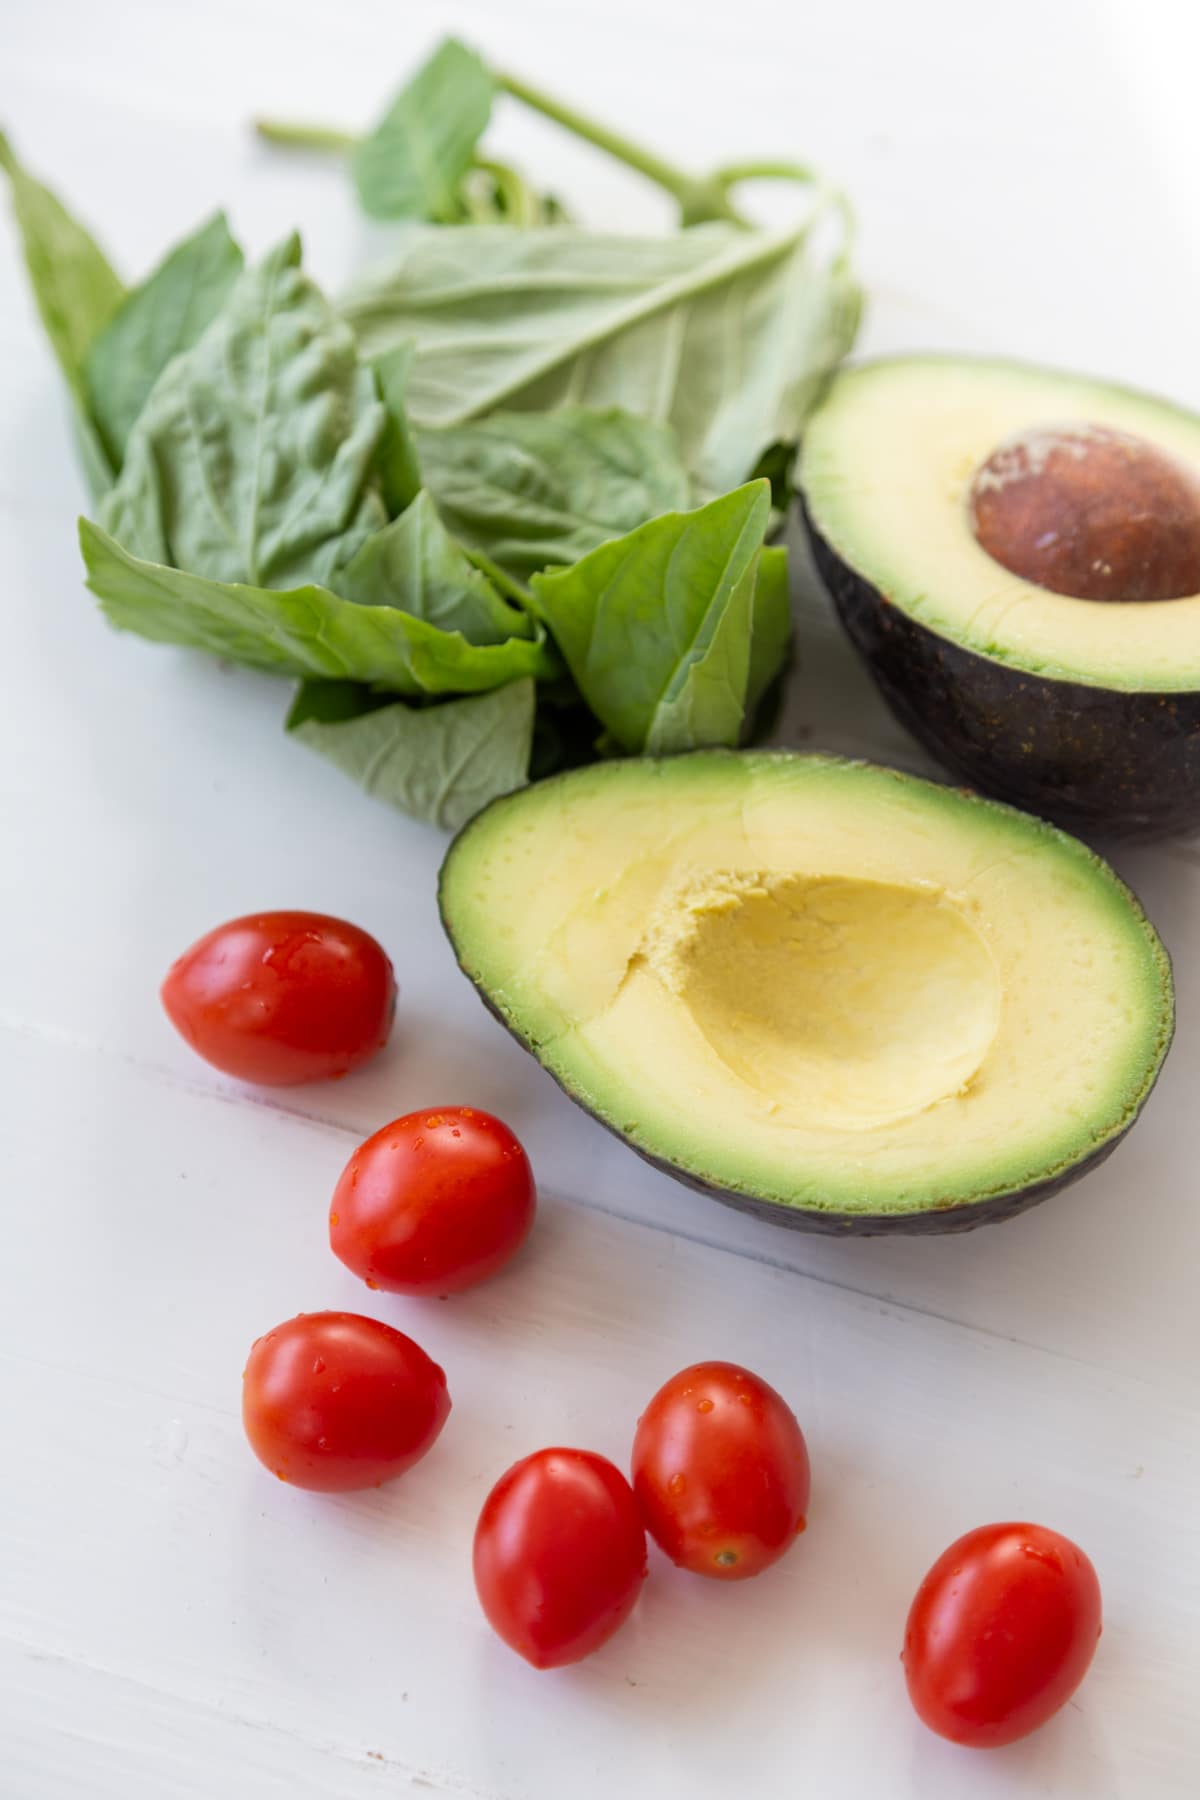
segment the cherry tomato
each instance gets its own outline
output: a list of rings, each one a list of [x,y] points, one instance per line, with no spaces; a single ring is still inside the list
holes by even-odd
[[[282,1480],[301,1488],[333,1492],[376,1486],[403,1473],[426,1454],[440,1433],[451,1408],[444,1372],[413,1340],[380,1321],[350,1313],[330,1311],[300,1315],[260,1337],[251,1348],[243,1380],[243,1420],[247,1438],[260,1461]]]
[[[338,1257],[372,1287],[409,1294],[456,1292],[495,1273],[513,1256],[531,1230],[535,1209],[535,1188],[529,1163],[521,1144],[504,1123],[487,1113],[462,1106],[411,1113],[383,1127],[354,1151],[334,1193],[329,1219],[331,1248]]]
[[[908,1618],[902,1655],[910,1698],[919,1716],[932,1730],[961,1745],[996,1747],[1023,1737],[1047,1721],[1070,1698],[1088,1671],[1101,1630],[1101,1595],[1095,1569],[1073,1542],[1046,1528],[1027,1523],[1001,1523],[972,1530],[949,1547],[928,1572],[915,1597]]]
[[[264,1085],[288,1085],[337,1077],[369,1059],[388,1041],[397,993],[391,963],[374,938],[348,922],[314,913],[281,910],[228,921],[203,937],[173,963],[161,987],[162,1003],[173,1024],[197,1053],[227,1074]]]
[[[805,1439],[791,1410],[772,1386],[739,1366],[717,1361],[697,1364],[678,1373],[656,1393],[638,1423],[632,1458],[633,1486],[646,1527],[666,1554],[679,1566],[714,1579],[737,1580],[754,1577],[781,1557],[805,1528],[811,1474]]]
[[[474,1538],[474,1576],[481,1605],[492,1627],[505,1642],[539,1670],[580,1661],[608,1640],[633,1610],[646,1572],[646,1541],[633,1493],[616,1466],[594,1452],[548,1447],[515,1464],[499,1480],[484,1503]]]

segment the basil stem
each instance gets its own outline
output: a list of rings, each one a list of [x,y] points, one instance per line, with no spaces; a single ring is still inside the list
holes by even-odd
[[[712,180],[699,180],[629,139],[559,101],[520,78],[505,72],[493,70],[493,78],[498,89],[639,173],[674,197],[689,220],[720,219],[743,226],[749,224],[729,202],[720,184]]]
[[[357,136],[335,128],[258,118],[252,125],[256,135],[271,143],[294,148],[325,152],[348,153],[355,149],[359,141]]]

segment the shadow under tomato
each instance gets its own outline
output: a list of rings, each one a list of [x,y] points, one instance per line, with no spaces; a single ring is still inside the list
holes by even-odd
[[[316,1493],[279,1481],[257,1464],[246,1446],[246,1466],[233,1498],[236,1513],[232,1529],[229,1591],[240,1596],[240,1615],[231,1623],[239,1638],[251,1640],[277,1668],[308,1672],[325,1655],[339,1630],[353,1630],[355,1619],[379,1616],[405,1618],[411,1610],[411,1570],[414,1558],[451,1571],[461,1558],[459,1539],[471,1532],[470,1504],[462,1498],[461,1447],[453,1442],[453,1409],[441,1434],[422,1461],[396,1479],[371,1488],[343,1493]],[[446,1516],[451,1509],[462,1515],[453,1538],[447,1539]],[[303,1633],[295,1630],[298,1616],[306,1621]]]
[[[900,1739],[893,1745],[898,1787],[910,1786],[913,1792],[932,1791],[978,1795],[1043,1794],[1086,1795],[1087,1800],[1122,1800],[1127,1791],[1106,1755],[1104,1726],[1098,1704],[1088,1704],[1086,1686],[1081,1695],[1029,1736],[1009,1745],[983,1750],[952,1744],[927,1729],[913,1714],[907,1748]],[[907,1768],[907,1782],[899,1771]]]

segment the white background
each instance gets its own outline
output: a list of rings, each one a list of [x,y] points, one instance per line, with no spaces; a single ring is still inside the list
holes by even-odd
[[[1178,1043],[1141,1127],[1102,1171],[1029,1216],[961,1239],[830,1243],[751,1223],[653,1174],[574,1109],[489,1019],[454,967],[434,914],[440,835],[385,811],[280,732],[284,687],[110,633],[83,591],[72,526],[81,502],[58,388],[5,223],[0,230],[0,533],[4,1231],[0,1263],[0,1793],[4,1800],[317,1800],[415,1792],[510,1800],[788,1796],[891,1800],[1040,1795],[1158,1800],[1200,1792],[1200,1443],[1196,1405],[1200,999],[1200,848],[1184,843],[1118,854],[1177,959]],[[387,235],[362,225],[340,171],[258,149],[244,127],[255,110],[366,124],[403,70],[451,25],[499,59],[696,166],[755,153],[812,157],[847,184],[860,208],[871,347],[982,347],[1094,369],[1200,404],[1200,253],[1194,7],[1062,0],[698,4],[698,0],[507,0],[503,6],[152,0],[5,0],[0,6],[0,117],[26,159],[72,201],[132,277],[219,201],[253,252],[300,224],[314,271],[334,286]],[[586,1666],[539,1677],[489,1636],[471,1591],[468,1540],[481,1498],[508,1461],[551,1440],[589,1445],[624,1461],[640,1404],[675,1367],[714,1354],[743,1360],[783,1388],[808,1431],[816,1477],[809,1533],[763,1581],[727,1589],[654,1565],[634,1622]],[[1108,1623],[1092,1675],[1073,1704],[1038,1737],[975,1756],[930,1737],[909,1712],[897,1659],[907,1601],[929,1561],[966,1527],[1028,1515],[1075,1535],[1100,1568]],[[338,1086],[265,1097],[224,1082],[188,1054],[160,1017],[155,985],[173,954],[222,917],[279,904],[343,913],[383,938],[404,988],[394,1041],[374,1067]],[[540,1230],[520,1264],[483,1290],[440,1306],[367,1295],[328,1254],[327,1196],[356,1137],[409,1107],[456,1099],[498,1110],[527,1141],[544,1193]],[[248,1454],[238,1424],[240,1367],[252,1336],[299,1309],[367,1309],[414,1333],[447,1368],[455,1409],[436,1451],[402,1483],[361,1497],[311,1497],[271,1482]],[[803,656],[785,737],[917,764],[805,586]],[[651,227],[666,215],[638,182],[506,105],[492,140],[567,192],[592,223]]]

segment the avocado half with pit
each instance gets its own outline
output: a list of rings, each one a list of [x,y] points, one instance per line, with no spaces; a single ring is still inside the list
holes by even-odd
[[[813,755],[718,751],[598,764],[547,780],[490,804],[453,842],[440,876],[441,915],[460,962],[489,1007],[573,1098],[649,1160],[710,1195],[780,1223],[825,1233],[946,1232],[1005,1218],[1045,1198],[1106,1158],[1133,1123],[1153,1084],[1172,1037],[1173,1003],[1169,958],[1135,898],[1097,855],[1057,829],[1005,806],[875,766]]]
[[[1200,419],[1150,395],[1001,360],[914,356],[865,363],[838,376],[804,436],[800,480],[815,559],[848,631],[899,718],[942,762],[986,790],[1078,829],[1146,836],[1200,825]]]

